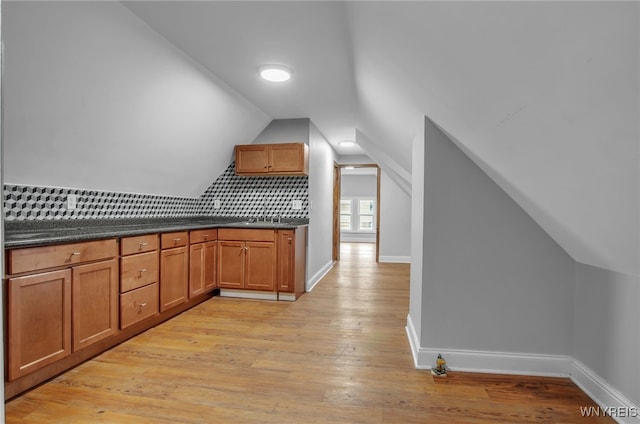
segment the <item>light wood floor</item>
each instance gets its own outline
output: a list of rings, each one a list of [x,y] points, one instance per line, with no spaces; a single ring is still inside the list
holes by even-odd
[[[311,293],[304,294],[296,303],[246,300],[216,297],[124,343],[6,404],[6,423],[419,423],[590,423],[614,422],[604,418],[581,418],[579,407],[595,404],[567,379],[540,378],[454,373],[445,378],[433,378],[428,371],[415,370],[404,329],[408,308],[409,268],[404,264],[375,264],[372,244],[345,244],[342,249],[342,260]]]

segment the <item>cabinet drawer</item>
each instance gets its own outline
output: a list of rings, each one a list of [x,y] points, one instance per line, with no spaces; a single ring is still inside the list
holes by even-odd
[[[120,292],[123,293],[149,284],[158,282],[159,266],[158,251],[150,252],[121,258],[120,277]]]
[[[121,330],[128,327],[144,319],[158,314],[158,284],[154,283],[131,291],[120,295]]]
[[[116,239],[96,241],[27,248],[9,250],[8,255],[8,270],[9,274],[14,274],[57,267],[66,266],[103,259],[108,259],[117,256],[118,252]]]
[[[218,239],[223,240],[253,241],[274,241],[275,237],[274,230],[270,229],[247,229],[225,228],[220,228],[218,231]]]
[[[188,232],[184,231],[185,232],[179,232],[165,233],[161,234],[161,248],[164,249],[182,246],[186,246],[189,240],[188,236]]]
[[[189,236],[189,240],[191,244],[200,243],[202,242],[213,241],[217,239],[218,229],[205,229],[203,230],[194,230],[190,232]]]
[[[133,254],[142,253],[157,250],[159,245],[158,238],[158,234],[149,234],[140,236],[121,238],[121,255],[125,256]]]

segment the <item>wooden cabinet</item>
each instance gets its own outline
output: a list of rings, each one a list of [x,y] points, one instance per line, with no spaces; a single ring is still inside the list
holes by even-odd
[[[118,332],[118,319],[117,300],[118,278],[117,245],[116,239],[8,250],[7,267],[9,271],[7,311],[8,379],[12,381],[67,356],[76,351],[113,335]]]
[[[162,233],[161,238],[160,269],[160,311],[162,312],[188,301],[188,282],[189,264],[188,249],[186,246],[188,243],[188,232],[184,232]]]
[[[275,291],[276,269],[276,251],[274,230],[252,229],[219,229],[218,234],[219,239],[218,268],[220,288],[257,290],[264,291]]]
[[[75,351],[104,339],[118,332],[118,263],[116,259],[112,260],[77,266],[72,269],[72,330],[73,350]]]
[[[159,241],[158,234],[122,238],[120,247],[122,256],[120,260],[120,293],[119,298],[120,320],[120,328],[124,329],[141,321],[159,315],[159,295],[158,291],[159,279],[159,257],[158,253]]]
[[[207,229],[205,230],[195,230],[190,232],[189,238],[191,243],[189,253],[189,298],[193,297],[205,292],[215,289],[217,285],[216,270],[218,245],[217,240],[217,229]]]
[[[236,174],[241,175],[308,175],[308,146],[303,143],[284,143],[280,144],[267,144],[237,145],[235,150],[236,158]]]
[[[278,259],[277,272],[277,288],[280,300],[295,300],[305,291],[306,271],[306,247],[307,227],[302,227],[297,229],[277,230]]]
[[[7,320],[8,359],[7,364],[8,380],[11,381],[65,357],[71,355],[71,270],[62,270],[8,279]]]

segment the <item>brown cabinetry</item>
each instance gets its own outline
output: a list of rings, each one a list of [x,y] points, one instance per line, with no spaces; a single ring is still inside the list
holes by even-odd
[[[160,311],[163,312],[188,301],[188,280],[189,266],[188,249],[186,246],[188,243],[188,232],[184,232],[162,233],[161,238],[160,267]]]
[[[69,355],[73,352],[113,335],[118,332],[117,289],[118,276],[117,243],[115,239],[99,241],[8,250],[7,265],[10,275],[7,281],[8,379],[12,381]]]
[[[218,245],[217,240],[217,229],[208,229],[206,230],[195,230],[190,232],[189,271],[189,298],[193,297],[205,292],[215,289],[217,284],[216,274],[217,254]]]
[[[279,293],[279,299],[284,300],[295,300],[305,291],[306,269],[306,245],[307,227],[302,227],[297,229],[277,230],[278,257],[277,274],[277,289]]]
[[[236,174],[241,175],[308,175],[308,146],[303,143],[283,143],[279,144],[267,144],[237,145],[235,150],[236,158]]]
[[[75,351],[104,339],[118,332],[118,264],[116,258],[108,261],[104,261],[72,268],[72,330],[73,350]]]
[[[219,229],[218,235],[219,239],[218,267],[220,288],[257,290],[275,292],[276,268],[276,251],[274,230],[252,229]]]
[[[67,269],[8,279],[7,326],[8,380],[11,381],[71,354],[71,271]]]
[[[159,238],[157,234],[121,238],[120,284],[119,306],[120,310],[120,328],[124,329],[134,324],[150,317],[157,316],[159,312],[159,296],[158,292],[159,274],[159,258],[158,254]]]

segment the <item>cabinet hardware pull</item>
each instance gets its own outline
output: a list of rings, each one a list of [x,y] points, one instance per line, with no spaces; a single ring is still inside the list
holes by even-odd
[[[144,303],[140,303],[139,305],[139,309],[141,312],[142,308],[143,308],[147,306],[147,302],[142,302]]]
[[[204,234],[203,237],[205,239],[206,239],[210,236],[208,234]]]
[[[264,168],[267,168],[269,166],[265,165]]]
[[[69,256],[76,256],[81,255],[81,252],[74,252]]]
[[[172,240],[177,243],[178,242],[182,239],[180,238],[176,238]]]
[[[141,242],[143,243],[139,243],[139,247],[141,248],[148,245],[148,243],[146,242]]]
[[[140,269],[139,271],[141,274],[148,271],[146,270],[148,269]]]

